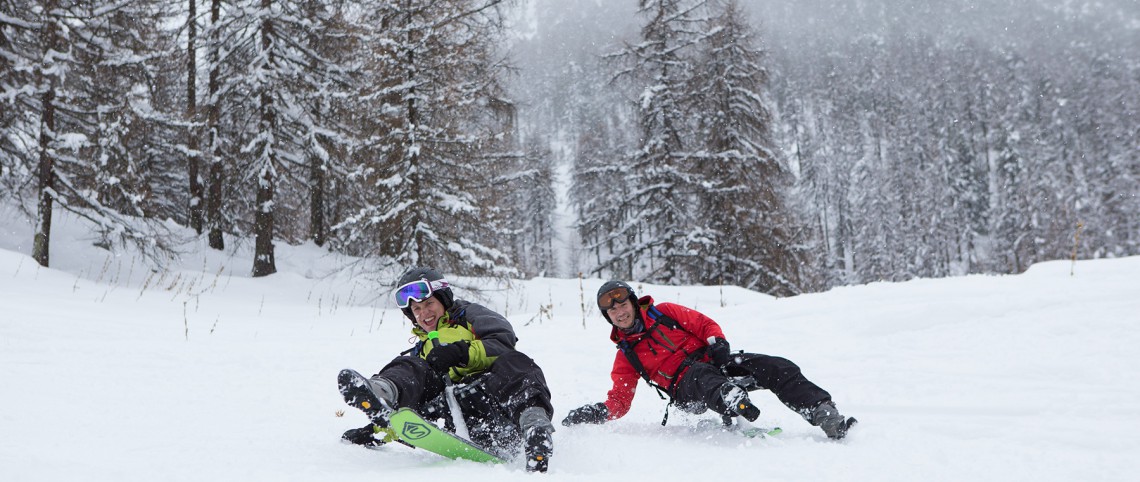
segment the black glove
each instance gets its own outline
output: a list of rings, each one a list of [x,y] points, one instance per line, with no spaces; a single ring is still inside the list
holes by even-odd
[[[384,444],[384,440],[375,438],[374,435],[377,435],[376,428],[372,423],[368,425],[360,428],[351,429],[345,432],[342,436],[342,443],[361,445],[368,447],[377,447]]]
[[[426,356],[426,362],[436,371],[442,373],[447,373],[450,368],[457,366],[465,366],[469,360],[469,343],[465,341],[459,341],[452,343],[439,345],[432,348]]]
[[[562,425],[568,426],[587,423],[592,424],[599,424],[603,423],[608,419],[609,411],[606,405],[599,401],[598,403],[586,405],[570,411],[566,418],[563,419]]]
[[[728,342],[723,338],[716,338],[710,337],[708,352],[711,363],[716,366],[722,368],[731,361],[730,346]]]

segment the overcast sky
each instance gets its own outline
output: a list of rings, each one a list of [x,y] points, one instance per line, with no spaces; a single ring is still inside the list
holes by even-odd
[[[1135,46],[1140,39],[1140,0],[1039,0],[1030,2],[1002,0],[862,0],[847,2],[828,0],[741,0],[742,4],[761,28],[762,35],[772,44],[800,43],[803,37],[843,42],[869,34],[882,36],[923,33],[936,37],[959,35],[990,43],[1052,43],[1063,45],[1074,41],[1107,42]],[[541,38],[545,55],[590,50],[636,35],[641,19],[636,17],[637,0],[522,0],[520,19],[514,23],[516,38],[530,40]]]

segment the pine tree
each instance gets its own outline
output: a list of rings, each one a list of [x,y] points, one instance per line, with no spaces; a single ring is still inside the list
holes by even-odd
[[[591,248],[603,246],[610,248],[594,271],[610,270],[615,272],[624,263],[633,262],[632,275],[650,282],[684,282],[678,270],[689,256],[689,239],[695,224],[691,207],[696,201],[696,185],[692,183],[688,171],[696,145],[691,117],[692,112],[685,91],[694,72],[693,53],[700,38],[699,31],[705,4],[705,0],[641,0],[639,11],[647,19],[641,30],[641,42],[613,56],[624,61],[628,67],[617,74],[641,89],[637,102],[640,139],[636,150],[627,156],[623,197],[599,211],[587,214],[587,219],[607,218],[620,220],[617,228],[604,233]]]
[[[516,231],[514,255],[524,274],[535,276],[555,276],[557,267],[554,245],[555,235],[555,210],[558,200],[554,187],[556,174],[550,149],[531,139],[526,146],[524,156],[520,160],[518,168],[501,179],[503,185],[518,186],[505,197],[509,211],[508,218]]]
[[[366,133],[354,154],[359,166],[352,174],[359,202],[337,227],[348,249],[394,265],[431,264],[462,274],[508,273],[512,270],[506,254],[486,243],[499,230],[495,208],[484,201],[495,194],[493,160],[506,149],[497,139],[514,128],[497,113],[504,97],[500,77],[507,66],[497,54],[497,42],[503,26],[500,0],[452,0],[430,3],[405,1],[373,4],[356,20],[359,32],[367,32],[362,45],[370,50],[362,75],[360,97],[367,103],[357,106],[370,116],[359,120],[361,132]]]
[[[798,285],[800,258],[793,246],[794,217],[786,205],[787,189],[791,182],[791,173],[775,147],[771,133],[773,118],[765,93],[768,74],[763,65],[763,52],[757,47],[754,31],[742,20],[745,16],[735,1],[729,1],[710,22],[698,70],[702,75],[693,77],[689,91],[698,117],[699,139],[705,139],[694,164],[691,181],[703,186],[698,196],[697,229],[690,237],[687,251],[695,253],[685,265],[691,272],[688,277],[700,283],[730,283],[774,294],[791,295],[802,291]]]
[[[608,258],[608,254],[614,252],[628,237],[614,236],[625,224],[625,217],[630,207],[623,191],[633,185],[629,181],[635,177],[627,162],[628,154],[625,146],[633,142],[623,138],[620,120],[606,117],[600,111],[598,116],[589,117],[590,121],[582,130],[576,143],[572,180],[573,189],[569,192],[570,200],[578,214],[576,230],[585,250],[583,256],[592,256],[592,261],[582,260],[584,266],[594,266],[592,273],[602,273],[604,269],[611,275],[633,280],[633,261],[632,257],[618,258]],[[607,255],[607,262],[603,264],[603,252]]]
[[[209,12],[209,27],[201,34],[206,84],[204,128],[186,150],[202,156],[208,168],[204,222],[211,248],[224,249],[223,231],[254,234],[254,276],[262,276],[275,273],[274,239],[297,241],[306,238],[322,240],[325,234],[323,196],[326,181],[319,175],[330,169],[331,139],[340,137],[345,128],[329,115],[333,108],[331,99],[344,90],[343,70],[327,54],[336,50],[324,46],[341,33],[329,23],[335,14],[316,1],[250,0],[225,3],[213,0]],[[201,204],[191,194],[191,207]]]
[[[5,82],[3,97],[28,108],[29,116],[12,124],[25,133],[24,140],[37,139],[35,146],[5,150],[23,158],[22,165],[32,166],[37,180],[36,231],[32,256],[43,266],[49,266],[53,210],[60,207],[92,222],[102,239],[100,244],[109,247],[114,237],[131,243],[147,255],[169,255],[165,237],[158,222],[148,222],[151,185],[162,177],[149,169],[145,155],[136,148],[143,143],[151,126],[151,87],[140,50],[155,38],[155,30],[140,26],[153,16],[150,3],[92,2],[70,2],[50,0],[41,2],[5,2],[4,57],[10,62],[20,62],[22,73]]]

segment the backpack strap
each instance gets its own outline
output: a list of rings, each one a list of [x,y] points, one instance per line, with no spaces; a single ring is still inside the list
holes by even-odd
[[[622,340],[617,343],[617,348],[622,352],[633,367],[646,382],[657,391],[660,398],[668,401],[662,422],[662,426],[666,425],[668,418],[668,409],[675,401],[671,394],[677,383],[679,374],[699,359],[705,353],[705,347],[688,355],[682,362],[670,378],[671,382],[667,388],[651,381],[649,374],[635,353],[634,348],[641,339],[631,343],[627,340]],[[660,311],[655,305],[649,305],[646,310],[648,317],[655,322],[654,329],[658,329],[661,325],[674,330],[688,331],[674,319]]]
[[[673,329],[687,331],[674,319],[663,313],[654,305],[649,305],[646,310],[646,314],[657,323]]]
[[[655,326],[664,326],[675,330],[679,330],[697,336],[683,327],[679,322],[660,311],[655,305],[650,305],[646,311],[647,315],[656,322]],[[677,375],[683,371],[703,356],[707,350],[707,345],[689,354],[683,361],[671,378],[673,381],[667,389],[670,393],[675,387]]]
[[[627,340],[622,340],[617,343],[617,347],[626,357],[629,362],[637,372],[651,387],[655,388],[662,399],[666,399],[664,388],[652,381],[647,371],[635,353],[634,348],[639,341],[631,343]],[[670,401],[673,398],[669,397]]]

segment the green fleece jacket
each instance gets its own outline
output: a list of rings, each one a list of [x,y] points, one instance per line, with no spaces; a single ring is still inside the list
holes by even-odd
[[[459,381],[469,375],[479,373],[490,369],[496,358],[507,351],[513,350],[517,339],[512,326],[505,317],[481,305],[457,299],[437,325],[438,341],[441,345],[463,341],[469,343],[468,362],[465,367],[455,367],[450,370],[449,374],[453,381]],[[435,344],[428,339],[428,333],[416,324],[411,333],[419,339],[412,353],[425,359]]]

